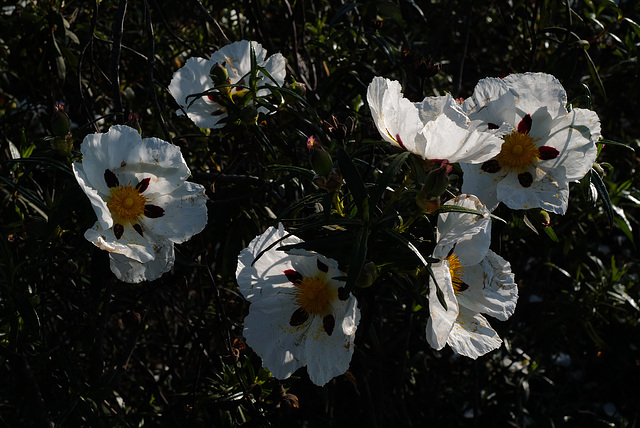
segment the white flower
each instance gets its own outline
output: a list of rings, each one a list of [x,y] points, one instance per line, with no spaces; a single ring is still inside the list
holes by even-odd
[[[301,243],[301,239],[286,232],[280,223],[278,229],[271,227],[255,239],[239,254],[236,275],[241,293],[251,304],[249,313],[245,320],[244,334],[248,345],[252,347],[275,377],[281,379],[289,377],[295,370],[306,365],[310,379],[317,385],[321,386],[347,370],[354,350],[353,342],[360,315],[355,296],[349,295],[345,301],[338,298],[338,290],[345,284],[335,277],[345,277],[345,273],[341,272],[336,261],[315,253],[300,249],[285,251],[277,250],[280,246]]]
[[[481,80],[477,85],[472,96],[463,103],[463,109],[473,121],[481,121],[488,130],[506,124],[513,127],[513,131],[504,137],[500,153],[494,158],[480,165],[461,164],[464,173],[463,192],[477,195],[491,211],[501,202],[513,209],[527,209],[536,207],[560,214],[565,214],[568,204],[569,182],[581,179],[590,169],[595,161],[597,153],[596,144],[600,137],[600,124],[597,114],[589,110],[577,108],[568,112],[566,108],[567,98],[564,88],[554,76],[541,73],[511,74],[503,79],[489,78]]]
[[[368,87],[367,98],[375,124],[384,140],[427,159],[437,161],[481,163],[493,157],[499,152],[502,141],[499,137],[505,133],[505,129],[478,131],[476,123],[471,122],[458,103],[449,95],[438,97],[427,97],[420,103],[414,103],[403,97],[400,83],[376,76]]]
[[[182,243],[203,229],[207,221],[206,199],[203,186],[184,181],[191,175],[178,147],[157,138],[142,138],[136,130],[127,126],[112,126],[107,133],[87,135],[81,146],[83,160],[73,164],[73,170],[79,184],[90,200],[98,219],[94,226],[85,232],[85,237],[96,246],[109,252],[111,269],[119,279],[131,283],[156,279],[174,265],[174,243]]]
[[[286,60],[279,52],[267,58],[267,52],[258,42],[242,40],[225,46],[213,53],[209,59],[193,57],[188,59],[184,67],[175,72],[169,85],[169,91],[194,123],[201,128],[222,128],[225,124],[224,119],[228,117],[226,107],[222,105],[219,92],[204,96],[193,96],[214,88],[214,83],[210,75],[211,70],[214,65],[218,64],[224,67],[228,74],[230,84],[249,85],[248,77],[251,72],[251,46],[253,48],[258,66],[264,68],[270,75],[273,81],[260,70],[257,74],[257,88],[266,84],[275,85],[283,85],[286,73]],[[232,100],[241,98],[249,91],[240,87],[232,87],[231,92]],[[260,97],[269,94],[269,89],[259,89],[256,95]],[[267,113],[268,109],[259,106],[258,112]],[[183,114],[181,110],[177,110],[178,115]]]
[[[432,347],[439,350],[447,344],[457,353],[475,359],[500,346],[502,341],[482,314],[486,314],[504,321],[514,313],[518,296],[518,292],[509,263],[489,249],[491,234],[491,222],[488,210],[475,196],[463,194],[446,203],[481,211],[483,215],[454,212],[445,213],[440,216],[437,229],[437,242],[433,256],[441,261],[431,266],[438,286],[442,290],[447,306],[446,310],[437,298],[434,282],[430,279],[429,290],[429,303],[430,317],[427,323],[427,340]]]

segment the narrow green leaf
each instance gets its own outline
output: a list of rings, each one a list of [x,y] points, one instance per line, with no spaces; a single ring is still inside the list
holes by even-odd
[[[374,209],[387,186],[391,183],[405,163],[407,158],[412,153],[408,152],[403,152],[393,156],[394,158],[377,180],[375,186],[371,192],[370,197],[370,207]]]
[[[543,229],[549,238],[554,242],[559,243],[559,240],[555,232],[551,226],[547,226],[543,228]]]
[[[589,179],[591,183],[595,186],[603,202],[605,210],[607,214],[610,224],[613,224],[613,212],[612,203],[610,199],[609,194],[605,185],[598,173],[594,170],[592,168],[589,174]]]
[[[362,5],[363,4],[355,2],[353,3],[347,3],[345,4],[339,9],[331,20],[329,24],[329,32],[337,22],[346,14],[355,8]]]
[[[356,232],[355,243],[352,249],[348,274],[344,292],[346,296],[354,287],[356,282],[359,277],[365,263],[368,247],[368,240],[369,232],[366,227],[362,227]]]
[[[621,147],[625,148],[633,152],[635,152],[634,148],[629,145],[619,142],[612,140],[604,139],[600,139],[597,144],[605,145],[609,145]]]
[[[363,181],[354,163],[343,147],[338,147],[337,156],[339,167],[347,186],[351,192],[358,209],[362,209],[364,201],[367,197],[367,192]]]

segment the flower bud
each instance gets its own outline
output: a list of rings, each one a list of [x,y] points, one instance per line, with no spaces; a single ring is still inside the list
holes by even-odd
[[[63,136],[56,136],[51,142],[51,147],[55,150],[61,155],[66,157],[70,157],[72,152],[73,144],[73,138],[71,134],[67,134]]]
[[[423,188],[425,195],[429,198],[440,196],[447,189],[449,182],[449,174],[453,167],[444,161],[439,168],[431,170],[428,174]]]
[[[355,283],[356,287],[365,288],[370,287],[374,283],[378,276],[378,270],[376,264],[370,261],[365,264],[361,272]]]
[[[218,63],[216,63],[211,67],[210,72],[210,76],[213,82],[216,86],[230,83],[229,76],[228,72],[224,66]]]
[[[252,125],[256,124],[258,117],[258,112],[256,108],[252,105],[248,105],[241,110],[240,115],[240,120],[242,124],[247,125]]]
[[[60,104],[55,104],[53,112],[51,119],[51,125],[54,135],[61,137],[67,135],[70,131],[70,120],[67,114],[66,114],[64,106]]]
[[[441,201],[440,196],[433,197],[429,197],[425,194],[424,190],[422,190],[416,194],[416,203],[420,209],[428,213],[434,211],[441,206]]]
[[[317,174],[313,177],[314,183],[320,188],[328,192],[333,192],[338,191],[341,187],[343,183],[342,176],[339,170],[334,168],[327,176],[321,176]]]
[[[307,147],[309,151],[309,160],[312,168],[319,176],[326,176],[333,170],[333,161],[330,154],[323,148],[321,143],[314,137],[310,136],[307,141]]]
[[[128,119],[125,124],[130,127],[135,129],[139,132],[138,133],[142,134],[142,132],[141,127],[139,121],[141,116],[137,113],[131,113],[128,115]]]
[[[548,227],[550,224],[550,216],[548,212],[542,209],[532,209],[527,212],[527,215],[531,220],[534,225],[541,225],[544,227]]]

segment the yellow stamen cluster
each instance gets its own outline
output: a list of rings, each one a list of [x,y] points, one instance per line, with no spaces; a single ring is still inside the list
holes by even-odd
[[[111,193],[107,201],[107,205],[114,219],[115,223],[123,225],[127,223],[136,224],[139,217],[143,216],[147,199],[140,194],[138,190],[130,185],[124,186],[118,185],[110,189]]]
[[[539,160],[539,153],[538,148],[533,142],[538,141],[532,138],[526,133],[520,133],[516,130],[505,137],[500,152],[496,158],[501,166],[508,166],[520,168],[533,164]]]
[[[294,298],[298,304],[306,313],[322,315],[328,312],[328,307],[337,297],[337,290],[334,290],[333,287],[329,287],[325,279],[317,277],[304,277],[304,279],[296,285],[295,296]]]
[[[458,258],[454,253],[445,258],[449,263],[449,270],[452,283],[455,292],[460,292],[465,290],[468,286],[462,280],[461,276],[465,269],[462,267]]]

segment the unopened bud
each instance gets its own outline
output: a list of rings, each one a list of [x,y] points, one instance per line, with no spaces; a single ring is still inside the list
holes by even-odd
[[[447,189],[449,182],[449,174],[453,167],[447,163],[443,162],[439,168],[430,171],[427,176],[423,189],[425,195],[429,198],[440,196]]]
[[[64,106],[60,104],[56,104],[54,107],[53,112],[51,119],[51,125],[54,135],[62,137],[68,134],[70,130],[70,120],[67,114],[66,114]]]
[[[256,124],[258,117],[258,112],[256,108],[252,105],[248,105],[241,110],[240,115],[240,120],[242,124],[247,125],[252,125]]]
[[[432,197],[427,197],[424,191],[419,191],[416,196],[416,203],[421,210],[428,213],[434,211],[440,207],[441,203],[440,196]]]
[[[310,136],[307,141],[307,147],[309,151],[309,160],[312,168],[319,176],[326,176],[333,170],[333,161],[331,155],[324,149],[322,145],[314,136]]]
[[[378,276],[378,270],[376,264],[370,261],[364,265],[362,270],[355,284],[357,287],[364,288],[370,287],[374,283]]]
[[[534,225],[541,225],[544,227],[548,227],[550,224],[550,216],[548,212],[542,209],[532,209],[527,212],[527,215],[531,220]]]
[[[143,134],[142,133],[141,127],[139,122],[140,118],[139,114],[134,112],[129,114],[127,122],[125,124],[130,127],[137,130],[139,134]]]
[[[313,178],[314,183],[320,188],[330,193],[338,191],[341,187],[343,183],[342,176],[340,171],[334,168],[327,176],[323,176],[316,174]]]
[[[70,157],[73,145],[73,138],[71,134],[67,134],[63,136],[57,136],[52,140],[51,144],[52,148],[62,155],[66,157]]]
[[[211,67],[210,72],[210,76],[215,86],[226,84],[230,84],[229,76],[228,72],[224,66],[218,63],[216,63]]]

